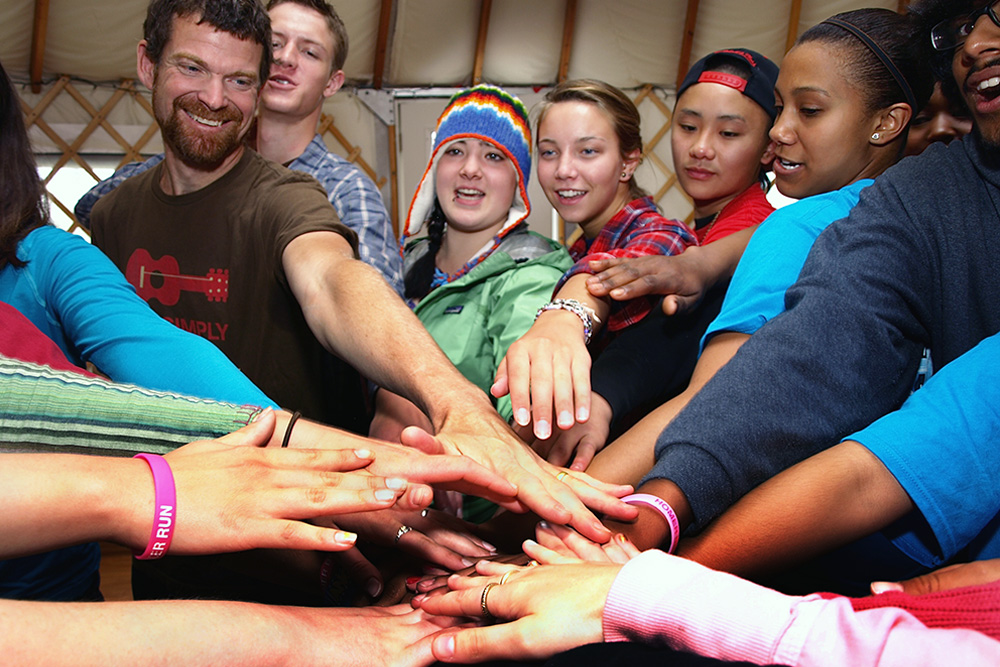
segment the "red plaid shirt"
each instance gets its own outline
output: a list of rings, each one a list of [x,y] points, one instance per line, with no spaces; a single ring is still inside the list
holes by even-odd
[[[573,244],[569,251],[575,262],[574,266],[561,278],[555,289],[556,293],[570,277],[579,273],[594,273],[589,267],[588,261],[618,257],[636,257],[648,255],[679,255],[686,247],[699,244],[691,230],[681,222],[665,218],[660,214],[651,198],[645,197],[630,201],[604,226],[598,236],[590,243],[583,236]],[[659,294],[622,302],[612,301],[606,329],[612,332],[623,329],[642,320],[651,310],[659,299]]]

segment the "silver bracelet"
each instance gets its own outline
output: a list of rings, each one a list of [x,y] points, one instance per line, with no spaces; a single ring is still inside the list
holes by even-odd
[[[543,306],[536,312],[535,320],[544,312],[552,310],[565,310],[571,312],[579,317],[583,324],[584,328],[584,339],[585,345],[590,343],[594,330],[594,323],[600,323],[600,320],[593,309],[586,305],[575,299],[555,299]]]

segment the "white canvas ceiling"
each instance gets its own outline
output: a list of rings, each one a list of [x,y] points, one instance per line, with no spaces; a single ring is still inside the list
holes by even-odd
[[[482,80],[501,84],[542,86],[554,84],[558,77],[568,7],[571,45],[567,53],[567,77],[597,77],[626,89],[648,83],[668,87],[674,85],[682,58],[685,20],[690,7],[696,7],[696,21],[691,43],[690,62],[717,48],[740,46],[751,48],[779,61],[785,50],[790,20],[798,13],[793,35],[835,13],[864,6],[901,7],[897,0],[484,0],[337,0],[335,4],[347,26],[351,43],[346,68],[348,78],[363,87],[381,79],[382,86],[466,86],[472,81],[480,35],[481,12],[487,10],[481,62]],[[140,37],[147,0],[0,0],[0,61],[20,82],[28,79],[31,59],[33,18],[37,7],[48,8],[41,71],[46,80],[64,74],[92,81],[112,81],[135,75],[135,46]],[[386,54],[380,78],[375,73],[383,4],[387,7]]]

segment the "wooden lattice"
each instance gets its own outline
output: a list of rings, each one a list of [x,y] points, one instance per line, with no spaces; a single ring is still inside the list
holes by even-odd
[[[52,83],[33,107],[20,99],[26,125],[29,129],[34,126],[47,136],[62,153],[42,178],[47,188],[61,168],[72,162],[77,164],[93,178],[95,184],[101,180],[84,155],[82,149],[87,141],[98,128],[102,128],[121,148],[121,158],[117,166],[144,159],[149,153],[142,152],[159,131],[150,101],[150,94],[132,79],[124,79],[116,86],[113,94],[99,109],[94,106],[69,76],[63,76]],[[59,135],[44,118],[45,113],[59,96],[70,96],[91,119],[75,138],[70,139]],[[338,129],[332,116],[324,112],[319,123],[319,132],[333,151],[331,139],[343,149],[339,153],[362,169],[381,189],[388,179],[384,176],[380,176],[363,156],[361,148],[353,143]],[[109,114],[120,102],[129,98],[149,116],[149,125],[138,140],[131,143],[120,134],[108,119]],[[72,210],[74,203],[61,201],[49,188],[48,193],[51,204],[64,212],[71,222],[68,231],[87,234],[87,230],[80,226]]]

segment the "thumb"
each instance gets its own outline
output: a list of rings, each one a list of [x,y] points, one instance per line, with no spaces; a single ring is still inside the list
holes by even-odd
[[[431,434],[422,428],[415,426],[408,426],[400,434],[400,443],[405,446],[410,447],[426,454],[432,455],[443,454],[444,450],[440,442]]]
[[[232,446],[247,446],[262,447],[266,446],[272,436],[276,421],[273,409],[267,408],[258,416],[257,420],[233,432],[220,437],[217,441]]]
[[[509,393],[508,381],[506,367],[506,359],[504,359],[499,366],[493,383],[490,388],[490,394],[496,398],[501,398]]]
[[[671,294],[664,297],[661,307],[664,314],[670,316],[684,313],[696,306],[700,299],[695,296],[687,296],[675,294]]]

